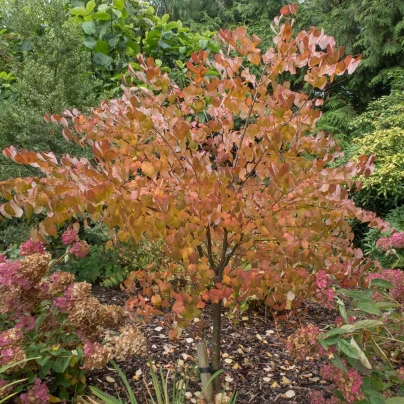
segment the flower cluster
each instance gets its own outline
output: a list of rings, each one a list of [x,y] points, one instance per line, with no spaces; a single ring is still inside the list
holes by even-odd
[[[61,237],[63,245],[69,245],[73,243],[78,241],[78,235],[76,231],[72,228],[68,228],[62,235]]]
[[[332,308],[334,301],[334,290],[329,287],[333,282],[333,278],[328,274],[322,270],[316,274],[316,280],[315,280],[317,288],[315,294],[317,301],[323,305],[328,308]]]
[[[0,333],[0,364],[4,366],[7,365],[24,360],[26,358],[25,353],[22,347],[23,337],[23,333],[18,328],[12,328],[7,330]],[[9,370],[12,371],[12,368]]]
[[[33,387],[25,393],[20,395],[19,397],[21,404],[48,403],[50,398],[49,391],[46,385],[42,383],[40,379],[36,378]]]
[[[44,244],[40,241],[33,241],[32,238],[31,238],[21,245],[19,255],[22,256],[27,256],[35,254],[45,254],[46,250]]]
[[[86,241],[80,240],[82,241],[75,242],[72,246],[70,250],[70,253],[78,258],[84,258],[88,255],[90,251],[90,247]]]
[[[3,263],[7,262],[6,261],[6,257],[2,254],[0,252],[0,264]]]
[[[334,396],[328,399],[325,398],[323,394],[319,391],[312,391],[310,395],[310,400],[311,404],[342,404],[343,402],[338,398]]]
[[[288,337],[286,347],[292,356],[299,360],[304,360],[308,357],[318,357],[321,351],[321,345],[317,342],[320,335],[320,331],[318,327],[314,326],[313,324],[309,324],[307,327],[298,329],[295,333]]]
[[[100,369],[104,368],[109,361],[113,356],[111,348],[96,342],[88,342],[84,345],[83,352],[84,350],[85,361],[83,367],[84,368],[89,370]]]
[[[352,368],[345,372],[338,368],[332,365],[326,365],[322,367],[320,373],[322,378],[332,382],[335,386],[341,393],[346,401],[349,403],[353,403],[357,400],[362,400],[364,397],[363,393],[361,389],[363,382],[362,378],[356,370]]]
[[[404,271],[397,269],[386,269],[388,270],[383,270],[379,273],[375,273],[371,274],[367,277],[367,281],[371,282],[370,281],[374,279],[382,279],[389,282],[394,286],[389,291],[390,296],[394,299],[401,303],[404,303]],[[373,293],[373,298],[377,300],[381,300],[384,298],[377,292]]]
[[[332,277],[323,270],[320,270],[316,275],[316,284],[319,289],[326,289],[332,282]]]
[[[0,366],[20,361],[26,358],[25,350],[31,343],[26,331],[34,330],[39,340],[46,341],[49,334],[64,336],[67,331],[72,338],[67,339],[61,338],[56,342],[61,349],[71,350],[82,344],[84,345],[84,369],[91,369],[103,367],[113,357],[119,360],[131,355],[136,355],[144,350],[145,340],[143,336],[134,325],[124,326],[128,316],[121,306],[101,304],[91,293],[91,285],[84,282],[74,282],[74,275],[64,272],[56,272],[48,277],[49,265],[51,258],[50,254],[41,254],[37,253],[16,261],[6,261],[0,264],[0,313],[6,316],[9,328],[0,332]],[[40,381],[36,381],[32,388],[19,397],[20,403],[41,403],[48,402],[47,389]],[[14,377],[20,378],[22,371],[24,375],[31,374],[35,363],[25,362],[16,367],[10,368],[9,373],[13,374],[17,369],[19,373]],[[38,316],[44,312],[48,313],[46,320],[35,329]],[[83,362],[79,361],[77,366],[82,366]],[[105,341],[104,345],[99,344],[101,340]]]
[[[398,232],[388,237],[378,239],[377,243],[376,241],[376,246],[382,250],[387,251],[393,248],[404,248],[404,232]]]
[[[105,337],[106,346],[110,347],[113,353],[113,355],[118,361],[122,361],[131,356],[138,355],[145,350],[146,344],[146,340],[143,334],[139,332],[136,326],[132,325],[126,325],[128,326],[121,327],[118,335]]]

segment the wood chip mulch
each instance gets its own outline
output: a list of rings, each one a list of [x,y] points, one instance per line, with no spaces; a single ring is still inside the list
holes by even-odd
[[[311,391],[327,389],[328,383],[319,376],[320,362],[315,360],[300,362],[294,361],[287,352],[284,341],[294,330],[311,322],[322,328],[334,321],[336,313],[311,303],[306,303],[298,312],[297,316],[287,322],[276,322],[270,318],[260,309],[243,313],[238,325],[233,325],[224,315],[222,323],[222,363],[225,371],[222,375],[223,389],[230,395],[237,391],[237,404],[266,404],[273,403],[282,404],[289,403],[310,404],[309,395]],[[190,378],[186,390],[187,402],[192,403],[204,402],[197,398],[201,390],[198,372],[196,345],[202,338],[209,344],[211,333],[209,317],[205,315],[189,329],[184,330],[179,340],[173,341],[168,339],[168,329],[162,317],[155,317],[148,323],[142,324],[140,328],[147,338],[148,352],[147,357],[132,357],[119,364],[135,391],[139,404],[149,404],[148,393],[145,385],[151,386],[148,357],[157,365],[161,365],[165,373],[173,374],[176,368]],[[88,377],[88,384],[97,386],[109,394],[125,397],[125,390],[117,372],[111,366],[101,370],[92,371]],[[93,286],[94,295],[103,303],[124,305],[127,297],[122,290]],[[205,321],[204,335],[200,335],[200,321]]]

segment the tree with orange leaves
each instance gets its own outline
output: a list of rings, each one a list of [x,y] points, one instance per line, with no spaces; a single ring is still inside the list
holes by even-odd
[[[322,92],[335,75],[354,72],[360,57],[343,57],[343,48],[336,48],[334,39],[316,29],[293,36],[291,14],[296,13],[297,5],[288,5],[281,9],[282,16],[275,19],[274,47],[263,53],[257,48],[261,40],[255,36],[250,39],[243,28],[219,33],[226,48],[211,60],[205,51],[194,54],[187,64],[189,83],[180,89],[153,60],[139,57],[142,71],[130,73],[143,84],[126,89],[122,98],[103,103],[87,117],[75,110],[47,118],[63,125],[66,140],[93,147],[94,160],[17,150],[11,146],[3,152],[15,162],[39,167],[44,178],[15,179],[0,183],[0,190],[7,202],[0,206],[1,215],[9,217],[45,212],[46,216],[39,228],[41,235],[55,236],[61,224],[86,217],[105,223],[118,241],[138,240],[145,235],[154,240],[162,240],[171,264],[159,271],[136,271],[125,283],[126,288],[134,292],[138,284],[142,286],[130,303],[141,313],[156,314],[162,308],[171,307],[177,326],[175,333],[201,314],[208,302],[212,304],[213,335],[211,360],[213,371],[220,368],[221,314],[224,306],[236,311],[249,297],[259,299],[277,310],[290,309],[304,298],[315,298],[327,304],[332,298],[332,282],[351,288],[360,282],[361,274],[371,265],[364,262],[362,252],[352,246],[353,234],[347,219],[355,218],[381,228],[385,225],[371,213],[358,209],[349,198],[349,192],[361,186],[353,178],[373,172],[372,158],[362,157],[358,162],[335,168],[331,163],[342,154],[337,142],[325,133],[311,134],[321,114]],[[287,77],[303,72],[306,92],[294,92]],[[173,280],[181,280],[179,287],[173,288]]]

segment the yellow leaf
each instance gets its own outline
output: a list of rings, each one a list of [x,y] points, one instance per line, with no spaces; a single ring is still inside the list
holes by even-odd
[[[52,403],[58,403],[62,401],[61,399],[60,401],[60,399],[56,397],[51,395],[49,398],[49,402]]]
[[[290,384],[290,380],[288,379],[284,376],[282,378],[282,383],[285,384]]]
[[[278,386],[278,385],[276,381],[270,386],[273,388],[279,387]]]

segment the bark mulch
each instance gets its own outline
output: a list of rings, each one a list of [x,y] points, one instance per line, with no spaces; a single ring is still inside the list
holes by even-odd
[[[238,325],[233,325],[224,315],[222,319],[222,363],[225,371],[222,375],[223,387],[227,394],[237,391],[237,404],[264,404],[275,403],[279,404],[290,403],[308,404],[310,391],[326,389],[328,383],[320,378],[319,372],[320,362],[316,360],[297,362],[292,359],[285,348],[285,339],[297,328],[311,322],[322,328],[334,321],[336,314],[312,303],[306,303],[298,312],[297,316],[287,322],[277,322],[270,318],[260,309],[243,313]],[[210,318],[206,315],[188,329],[184,330],[179,341],[168,340],[168,328],[161,317],[154,317],[151,321],[140,326],[148,341],[148,357],[157,365],[161,365],[165,373],[173,374],[175,368],[190,378],[187,387],[187,403],[199,403],[197,397],[201,389],[198,372],[196,344],[202,339],[209,343],[211,333]],[[147,357],[135,357],[119,363],[135,391],[139,404],[148,403],[148,394],[145,385],[151,386],[151,381]],[[89,373],[88,384],[93,385],[112,395],[119,393],[124,397],[124,388],[119,376],[113,368],[107,368]],[[123,305],[128,297],[121,290],[94,286],[94,294],[102,303]],[[205,322],[202,334],[200,330],[201,321]]]

